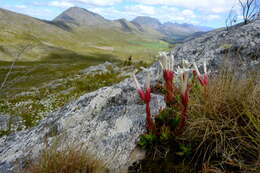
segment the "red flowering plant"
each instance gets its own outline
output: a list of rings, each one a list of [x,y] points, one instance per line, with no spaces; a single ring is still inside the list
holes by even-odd
[[[202,86],[207,86],[208,84],[208,75],[207,71],[206,60],[204,60],[203,64],[204,70],[204,74],[202,75],[199,71],[197,66],[195,62],[193,63],[195,70],[193,71],[193,75],[198,78],[199,81]]]
[[[145,90],[142,89],[135,75],[135,73],[133,74],[133,78],[135,83],[136,89],[141,99],[146,105],[146,125],[148,132],[151,132],[155,130],[155,126],[153,121],[151,117],[150,107],[151,95],[150,79],[150,77],[151,79],[149,70],[147,73],[147,77],[146,81]]]
[[[208,77],[206,71],[206,64],[204,64],[205,75],[201,76],[195,63],[195,70],[192,70],[188,61],[183,60],[182,64],[182,68],[178,67],[174,72],[174,57],[163,54],[163,59],[159,62],[161,66],[163,75],[164,83],[162,87],[162,94],[164,94],[164,99],[166,104],[165,108],[159,110],[159,113],[152,118],[150,109],[151,93],[150,78],[150,74],[151,73],[147,72],[147,77],[145,90],[143,90],[137,80],[135,75],[133,75],[137,91],[141,99],[146,105],[146,122],[147,132],[140,137],[139,144],[141,146],[144,148],[150,148],[155,145],[159,144],[168,144],[172,142],[175,137],[181,134],[187,125],[189,102],[189,93],[191,89],[191,85],[189,79],[190,74],[191,70],[198,79],[203,86],[207,85],[208,81]],[[179,80],[181,82],[174,82],[175,75]]]
[[[199,82],[202,87],[203,87],[204,91],[204,97],[207,98],[208,96],[208,87],[207,89],[208,83],[208,74],[207,69],[206,60],[204,60],[203,65],[204,74],[201,74],[195,62],[193,64],[194,68],[193,73],[193,83],[195,83],[194,80],[195,82],[197,78]]]

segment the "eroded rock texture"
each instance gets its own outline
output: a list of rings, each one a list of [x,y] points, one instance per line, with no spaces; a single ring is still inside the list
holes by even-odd
[[[145,133],[145,107],[136,93],[132,79],[127,79],[118,84],[110,87],[102,88],[94,92],[83,95],[76,101],[69,104],[58,111],[50,114],[46,119],[41,121],[39,125],[29,130],[19,132],[0,138],[0,172],[15,172],[24,166],[26,160],[35,158],[46,145],[46,141],[50,145],[60,137],[63,143],[77,143],[86,145],[91,153],[93,153],[97,158],[102,160],[111,171],[115,171],[124,172],[130,164],[139,159],[143,156],[143,152],[136,150],[136,143],[140,134]],[[158,103],[162,106],[164,105],[163,96],[152,95],[152,100],[151,109],[154,116],[158,110]],[[151,69],[154,77],[156,77],[159,69],[158,65],[154,65]],[[139,73],[138,77],[144,84],[145,73]]]

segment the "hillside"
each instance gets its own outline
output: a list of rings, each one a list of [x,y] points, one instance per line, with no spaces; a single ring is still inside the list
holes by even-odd
[[[210,28],[188,24],[180,24],[168,22],[162,24],[159,20],[151,17],[143,16],[137,17],[130,22],[125,19],[109,20],[98,14],[79,7],[71,7],[63,12],[51,21],[41,20],[24,15],[9,11],[4,9],[0,9],[0,28],[2,32],[0,34],[0,60],[9,61],[15,59],[26,46],[27,48],[19,58],[23,61],[38,61],[55,54],[64,54],[64,52],[71,54],[77,54],[83,56],[91,56],[99,54],[104,54],[108,56],[123,60],[130,56],[134,57],[138,60],[146,60],[151,61],[151,57],[161,50],[165,50],[169,47],[167,42],[173,42],[182,39],[195,33],[210,30]],[[165,42],[160,40],[165,40]]]
[[[167,49],[167,43],[163,42],[158,39],[160,35],[146,34],[134,25],[128,22],[120,20],[118,21],[110,21],[105,19],[99,15],[78,7],[74,7],[67,10],[52,21],[44,21],[20,14],[15,13],[4,9],[0,9],[0,27],[2,32],[0,34],[0,60],[10,61],[14,59],[23,47],[30,45],[30,47],[21,55],[20,60],[27,61],[34,61],[43,59],[54,53],[57,54],[67,52],[71,54],[78,54],[84,56],[92,56],[98,54],[106,54],[110,57],[116,57],[120,59],[125,59],[130,55],[135,56],[137,60],[146,56],[153,55],[160,50]],[[129,32],[129,28],[131,28],[131,32]]]
[[[146,16],[139,16],[141,17],[136,17],[136,18],[132,20],[132,23],[138,24],[144,28],[151,28],[155,30],[163,35],[162,39],[166,40],[166,41],[174,43],[174,42],[182,40],[191,35],[197,32],[205,32],[213,29],[213,28],[202,26],[198,26],[190,24],[185,23],[181,24],[169,22],[161,23],[158,19]]]

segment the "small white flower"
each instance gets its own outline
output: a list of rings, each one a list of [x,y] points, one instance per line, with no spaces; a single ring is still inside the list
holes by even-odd
[[[146,85],[146,89],[149,89],[150,88],[151,78],[151,72],[149,71],[147,71]]]
[[[171,54],[170,57],[168,56],[167,55],[165,52],[163,52],[159,55],[161,56],[161,60],[159,62],[161,66],[162,69],[164,70],[168,70],[173,71],[174,63],[174,55]]]
[[[193,62],[193,65],[198,76],[202,76],[201,75],[195,62]]]
[[[186,71],[182,73],[181,78],[181,91],[183,95],[184,95],[187,89],[188,82],[188,78],[189,76],[188,71]]]
[[[137,79],[135,74],[136,72],[136,70],[135,70],[132,75],[133,79],[134,79],[134,83],[137,90],[140,90],[141,88],[140,84]]]
[[[183,59],[181,65],[183,67],[177,66],[177,67],[175,71],[173,72],[177,75],[180,75],[184,73],[184,72],[188,72],[193,70],[190,68],[191,64],[186,60]]]
[[[150,88],[151,78],[151,70],[143,67],[140,68],[147,73],[147,76],[145,81],[145,85],[146,89]]]
[[[183,59],[182,62],[183,69],[184,68],[189,69],[190,68],[190,64],[187,60]]]
[[[207,74],[207,63],[205,58],[203,63],[204,69],[204,74]]]
[[[207,64],[206,59],[204,59],[203,64],[204,75],[205,74],[209,73],[207,71]],[[197,76],[202,76],[200,72],[199,71],[197,64],[194,62],[193,61],[193,65],[195,69],[197,74],[199,75]]]

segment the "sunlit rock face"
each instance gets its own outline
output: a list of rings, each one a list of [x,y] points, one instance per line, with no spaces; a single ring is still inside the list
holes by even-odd
[[[238,70],[244,71],[252,68],[259,69],[260,45],[260,19],[246,25],[239,25],[231,27],[228,30],[225,28],[212,31],[190,40],[181,45],[175,47],[171,52],[178,60],[185,59],[202,63],[204,59],[207,59],[212,70],[217,69],[226,63],[230,63]]]
[[[136,145],[139,135],[145,132],[145,107],[139,98],[134,87],[132,79],[127,79],[118,84],[110,87],[102,88],[94,92],[83,95],[76,101],[69,104],[58,111],[50,114],[46,119],[41,121],[39,125],[29,130],[19,132],[0,138],[0,172],[16,172],[23,168],[25,163],[29,158],[32,159],[38,156],[40,151],[44,149],[47,140],[49,145],[58,140],[62,141],[61,145],[72,143],[82,144],[88,147],[89,152],[93,154],[97,159],[101,159],[112,172],[124,172],[134,162],[142,158],[144,155],[143,151],[138,150]],[[154,116],[158,111],[158,106],[164,106],[163,96],[152,94],[151,110]],[[159,68],[157,64],[150,68],[154,77],[153,82],[155,82]],[[140,73],[137,77],[143,84],[145,73]]]

